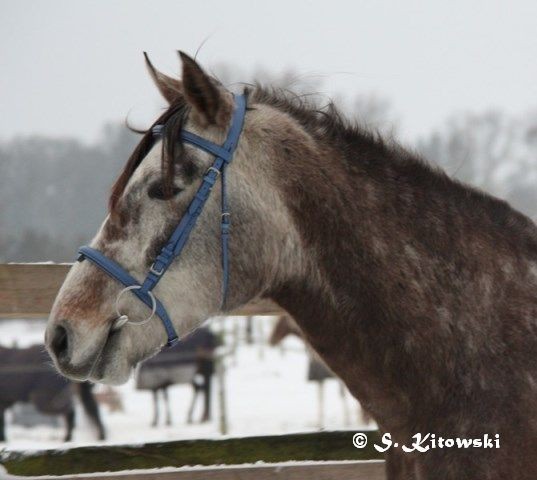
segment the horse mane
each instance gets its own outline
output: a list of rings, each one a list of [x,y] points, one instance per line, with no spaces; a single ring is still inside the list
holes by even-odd
[[[316,140],[325,144],[329,144],[340,151],[342,160],[349,166],[359,166],[372,174],[379,170],[383,170],[388,165],[402,167],[409,170],[408,174],[416,177],[431,176],[441,182],[451,182],[450,178],[443,170],[427,161],[408,147],[404,147],[389,135],[383,134],[368,124],[346,116],[330,98],[325,105],[320,105],[318,100],[312,95],[300,95],[290,90],[281,88],[267,87],[257,84],[252,92],[252,97],[255,102],[265,104],[288,114],[294,119]]]
[[[376,144],[380,149],[386,148],[386,143],[378,132],[374,131],[365,124],[349,118],[345,115],[341,111],[330,98],[326,104],[321,105],[317,96],[313,94],[298,94],[290,89],[284,88],[267,86],[257,83],[253,89],[251,96],[255,102],[271,106],[290,115],[307,131],[315,137],[348,140],[359,137],[363,140]]]
[[[367,125],[345,116],[332,100],[322,107],[312,95],[300,95],[289,89],[263,86],[260,82],[245,86],[244,91],[248,99],[248,109],[253,109],[255,104],[267,105],[287,114],[300,124],[309,135],[321,144],[328,145],[339,152],[339,156],[347,167],[350,174],[358,170],[383,183],[388,178],[429,190],[433,190],[455,199],[468,210],[474,209],[497,225],[514,227],[520,232],[536,234],[535,226],[531,220],[511,207],[508,203],[481,190],[451,178],[441,169],[425,160],[417,153],[402,146],[393,139],[382,135]],[[162,137],[162,160],[161,167],[164,193],[170,192],[173,186],[176,163],[182,152],[182,143],[178,137],[190,110],[184,99],[180,96],[154,123],[144,134],[112,188],[109,200],[109,210],[112,214],[130,178],[155,143],[152,128],[156,125],[164,125]]]
[[[447,204],[456,205],[457,209],[474,218],[476,223],[494,225],[501,230],[509,232],[520,239],[537,255],[537,227],[531,219],[516,210],[507,202],[473,186],[469,185],[451,177],[440,167],[431,163],[410,148],[404,147],[391,137],[384,136],[367,125],[347,117],[330,100],[325,106],[321,106],[309,95],[299,95],[289,90],[279,88],[265,87],[256,84],[251,93],[253,102],[267,105],[286,113],[299,123],[309,135],[322,145],[327,145],[336,153],[349,176],[364,175],[380,183],[392,182],[394,190],[404,191],[409,187],[419,191],[428,191],[438,193],[446,199]]]
[[[389,148],[387,143],[378,133],[346,118],[331,100],[325,107],[321,107],[314,101],[310,95],[299,95],[291,90],[277,87],[267,87],[255,82],[253,87],[246,86],[244,91],[245,95],[256,103],[265,104],[291,115],[297,121],[310,133],[320,140],[331,139],[334,144],[339,144],[357,141],[374,149],[379,153],[385,155]],[[155,140],[151,129],[156,125],[165,125],[163,135],[162,172],[163,190],[168,193],[172,187],[175,170],[175,159],[181,154],[182,144],[178,140],[179,133],[185,122],[190,109],[181,96],[153,124],[148,130],[141,131],[130,128],[136,133],[142,134],[142,138],[131,155],[122,171],[112,187],[109,199],[109,212],[113,213],[133,173],[154,145]]]

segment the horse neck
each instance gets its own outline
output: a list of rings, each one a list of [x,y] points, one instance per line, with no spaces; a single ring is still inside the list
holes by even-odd
[[[390,249],[388,243],[393,235],[383,230],[388,219],[386,214],[379,215],[389,191],[394,186],[379,180],[377,171],[374,178],[356,162],[350,165],[342,152],[346,147],[342,145],[341,149],[317,140],[316,148],[290,150],[299,154],[281,161],[282,197],[287,199],[287,206],[307,251],[307,267],[300,278],[295,277],[274,288],[269,295],[293,316],[306,338],[332,367],[337,357],[346,358],[345,346],[354,344],[369,326],[378,325],[379,320],[386,314],[385,300],[379,296],[378,286],[383,280],[383,269],[379,261],[379,250]],[[376,158],[379,163],[389,164],[390,158]],[[293,165],[294,175],[288,171],[287,165]],[[376,238],[376,231],[384,233]],[[361,153],[355,152],[360,159]]]
[[[308,254],[308,270],[274,288],[269,295],[293,316],[306,338],[336,374],[345,381],[353,393],[366,403],[375,396],[377,420],[383,411],[397,412],[409,404],[414,392],[421,390],[412,383],[423,381],[415,365],[420,359],[441,371],[448,356],[442,352],[442,336],[447,324],[460,321],[455,310],[464,300],[469,318],[480,309],[479,277],[491,267],[488,259],[497,257],[498,249],[511,249],[510,258],[521,258],[537,251],[535,229],[530,221],[504,204],[452,181],[401,150],[392,150],[380,143],[365,137],[340,146],[318,144],[318,148],[285,160],[282,164],[292,165],[299,174],[294,175],[282,167],[280,189]],[[511,227],[497,227],[498,211]],[[512,236],[528,240],[513,247]],[[477,218],[472,208],[482,211],[482,218]],[[467,261],[465,255],[472,255],[472,262]]]

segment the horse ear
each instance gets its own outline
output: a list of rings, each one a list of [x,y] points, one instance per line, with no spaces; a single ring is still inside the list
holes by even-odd
[[[145,61],[149,72],[156,86],[161,94],[169,104],[174,103],[182,94],[182,84],[180,80],[172,78],[160,72],[152,65],[146,52],[144,52]]]
[[[203,125],[216,125],[224,128],[228,125],[233,109],[233,102],[231,94],[222,87],[213,79],[203,71],[199,65],[190,57],[180,50],[179,52],[183,67],[182,74],[183,92],[186,100],[192,107],[196,115],[195,119]]]

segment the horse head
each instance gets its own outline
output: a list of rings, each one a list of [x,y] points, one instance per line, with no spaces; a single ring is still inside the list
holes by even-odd
[[[289,274],[299,270],[300,254],[298,235],[276,185],[273,161],[280,146],[279,142],[288,138],[296,128],[286,114],[256,101],[250,94],[240,136],[226,175],[227,202],[231,213],[229,244],[229,284],[224,307],[221,303],[222,275],[220,228],[221,224],[220,197],[221,183],[217,180],[180,256],[173,261],[152,292],[166,308],[180,337],[211,316],[223,314],[264,294]],[[89,246],[120,266],[140,283],[189,207],[214,159],[214,155],[182,141],[181,133],[187,131],[215,145],[221,145],[226,138],[234,113],[234,96],[217,81],[205,73],[193,59],[182,53],[182,79],[178,80],[158,72],[146,57],[148,69],[160,92],[168,103],[168,108],[142,138],[113,187],[107,217]],[[46,332],[47,347],[59,370],[71,378],[116,383],[124,382],[138,362],[156,353],[166,341],[166,332],[159,321],[142,322],[149,314],[147,306],[132,294],[119,295],[123,286],[91,262],[75,262],[60,290],[52,309]],[[117,329],[117,310],[134,321]],[[160,127],[161,135],[155,135],[155,126]]]

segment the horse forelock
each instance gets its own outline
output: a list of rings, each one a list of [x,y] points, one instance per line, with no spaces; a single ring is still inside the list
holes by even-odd
[[[172,187],[175,170],[175,160],[179,157],[182,150],[182,144],[178,139],[189,112],[189,107],[182,97],[179,97],[152,125],[147,131],[137,132],[143,134],[142,138],[127,161],[122,171],[112,187],[109,199],[109,212],[116,215],[119,200],[122,196],[129,181],[135,171],[154,145],[156,140],[152,129],[157,125],[163,125],[162,136],[162,154],[161,173],[163,192],[170,192]]]

